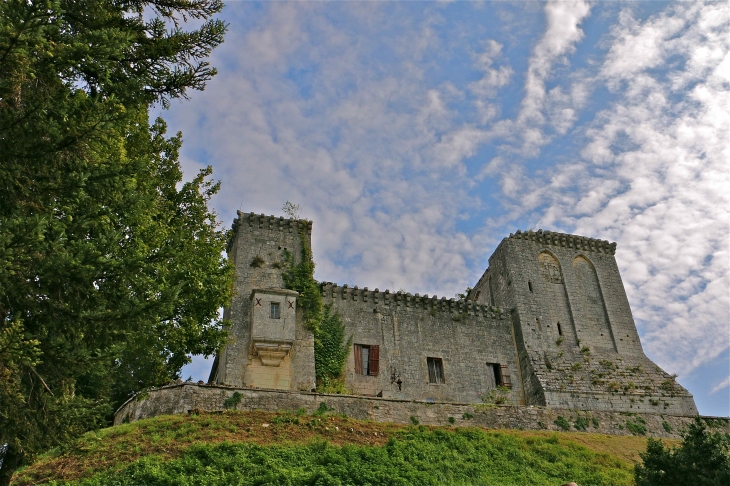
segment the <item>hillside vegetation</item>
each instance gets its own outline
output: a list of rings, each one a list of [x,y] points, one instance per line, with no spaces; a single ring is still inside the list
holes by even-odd
[[[610,436],[584,433],[565,433],[447,427],[408,426],[355,420],[340,416],[228,411],[222,413],[164,416],[88,433],[67,448],[54,450],[17,474],[13,485],[40,484],[118,485],[229,484],[255,485],[268,484],[309,485],[369,484],[380,485],[433,484],[554,485],[573,480],[580,485],[633,485],[633,466],[646,446],[646,438]]]

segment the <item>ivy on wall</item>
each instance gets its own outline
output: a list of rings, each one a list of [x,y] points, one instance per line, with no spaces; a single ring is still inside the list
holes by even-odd
[[[332,312],[332,305],[323,305],[321,286],[314,278],[315,264],[312,257],[311,249],[307,243],[306,234],[303,230],[301,237],[302,258],[298,264],[290,252],[285,251],[286,270],[283,275],[285,287],[299,293],[298,300],[298,306],[303,309],[305,326],[313,332],[314,338],[315,371],[318,391],[333,393],[345,393],[344,382],[344,371],[345,363],[349,353],[352,337],[345,342],[345,327],[340,316],[336,311]]]
[[[325,392],[336,393],[345,393],[344,380],[344,367],[352,342],[352,335],[345,343],[345,327],[338,312],[332,310],[332,304],[324,306],[323,312],[319,330],[315,335],[314,349],[315,355],[315,370],[318,388]]]

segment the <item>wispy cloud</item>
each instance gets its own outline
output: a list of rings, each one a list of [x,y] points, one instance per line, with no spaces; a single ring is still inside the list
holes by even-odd
[[[712,389],[710,393],[713,394],[717,392],[726,388],[730,387],[730,377],[728,377],[723,381],[721,382]]]
[[[643,334],[645,348],[666,368],[686,374],[728,349],[727,332],[728,320],[728,225],[730,221],[730,175],[727,164],[730,159],[730,122],[727,62],[730,34],[730,9],[725,5],[682,5],[642,22],[635,21],[628,10],[621,14],[621,22],[611,31],[611,44],[598,78],[619,95],[608,108],[598,113],[585,131],[586,143],[578,163],[561,165],[546,171],[541,180],[535,180],[533,206],[540,209],[539,225],[564,228],[621,242],[617,256],[633,309]],[[676,69],[656,71],[652,68],[674,61]]]

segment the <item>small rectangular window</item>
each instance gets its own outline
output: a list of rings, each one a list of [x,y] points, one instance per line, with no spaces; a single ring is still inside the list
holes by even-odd
[[[435,358],[427,357],[427,363],[429,375],[429,383],[436,384],[441,384],[445,383],[443,368],[443,362],[441,358]]]
[[[360,375],[377,376],[379,373],[379,345],[367,345],[355,344],[354,347],[355,373]]]
[[[280,317],[280,304],[278,303],[272,302],[270,305],[270,318],[275,319],[279,319]]]
[[[491,384],[493,376],[494,386],[503,386],[511,389],[511,379],[509,373],[508,366],[503,364],[495,363],[487,363],[487,369],[491,376],[488,377],[488,380]]]

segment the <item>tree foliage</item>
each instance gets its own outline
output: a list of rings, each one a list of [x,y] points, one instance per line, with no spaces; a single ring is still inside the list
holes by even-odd
[[[644,463],[635,465],[635,477],[637,486],[655,486],[689,484],[706,486],[730,484],[730,434],[708,428],[706,421],[697,416],[682,435],[683,442],[675,448],[665,447],[661,440],[649,438],[646,452],[640,454]]]
[[[226,25],[211,17],[223,8],[219,0],[67,0],[29,1],[11,0],[0,3],[0,319],[0,442],[11,444],[0,477],[0,484],[7,483],[9,471],[38,452],[105,423],[111,411],[135,391],[174,379],[190,353],[211,354],[220,346],[224,337],[216,312],[229,299],[231,270],[220,255],[226,240],[207,204],[219,186],[210,180],[210,167],[184,184],[178,160],[181,136],[167,137],[164,121],[148,122],[148,106],[186,97],[189,89],[202,89],[215,71],[205,59],[221,41]],[[186,31],[182,26],[188,18],[201,19],[200,28]]]

